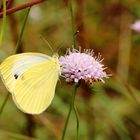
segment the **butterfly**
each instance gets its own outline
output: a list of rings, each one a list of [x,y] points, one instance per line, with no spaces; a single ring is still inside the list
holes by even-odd
[[[13,100],[18,108],[22,111],[29,114],[39,114],[43,112],[50,104],[51,103],[54,96],[56,85],[59,78],[61,67],[58,59],[58,55],[54,55],[51,57],[47,55],[40,53],[20,53],[22,54],[18,54],[10,56],[3,61],[0,66],[0,72],[2,80],[8,91],[11,93]]]

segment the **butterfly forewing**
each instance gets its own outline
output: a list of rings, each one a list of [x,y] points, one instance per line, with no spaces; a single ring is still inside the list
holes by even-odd
[[[9,57],[5,60],[4,61],[0,66],[0,71],[2,79],[5,85],[10,92],[13,93],[14,88],[18,78],[29,68],[33,66],[42,62],[50,61],[52,58],[46,55],[44,55],[40,53],[21,53],[23,54],[19,54],[13,55]]]

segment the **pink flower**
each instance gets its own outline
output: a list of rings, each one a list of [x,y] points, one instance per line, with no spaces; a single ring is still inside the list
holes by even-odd
[[[100,81],[104,82],[103,78],[107,78],[108,76],[104,70],[105,70],[105,68],[103,64],[101,64],[101,63],[103,59],[101,59],[101,55],[98,55],[98,57],[93,57],[93,50],[89,50],[89,49],[84,50],[84,52],[81,52],[77,50],[73,49],[72,51],[69,49],[66,54],[65,56],[61,56],[59,59],[59,60],[61,64],[62,69],[61,74],[65,77],[67,82],[73,82],[77,83],[81,80],[92,83],[92,82],[101,80]]]
[[[130,27],[131,29],[137,32],[140,32],[140,20],[135,21],[131,26],[130,24]]]

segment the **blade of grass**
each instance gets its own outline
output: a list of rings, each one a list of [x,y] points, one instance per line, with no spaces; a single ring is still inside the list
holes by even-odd
[[[6,23],[6,0],[3,0],[3,11],[4,15],[3,13],[2,26],[1,25],[2,29],[1,27],[0,37],[0,48],[2,45],[2,43],[5,29]]]
[[[0,135],[4,134],[4,135],[12,137],[11,139],[14,138],[12,139],[21,140],[38,140],[35,138],[31,137],[19,134],[11,132],[10,132],[3,130],[0,129]]]
[[[25,26],[27,22],[28,17],[31,7],[29,7],[26,12],[25,17],[23,22],[23,26],[22,26],[21,30],[18,41],[16,46],[15,53],[18,53],[21,47],[21,44],[23,35],[25,28]]]
[[[1,115],[5,106],[10,95],[10,93],[8,92],[1,106],[0,111],[0,115]]]

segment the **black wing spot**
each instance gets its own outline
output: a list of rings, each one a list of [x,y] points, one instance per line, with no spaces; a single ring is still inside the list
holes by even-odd
[[[17,79],[19,76],[16,74],[14,74],[14,78]]]

